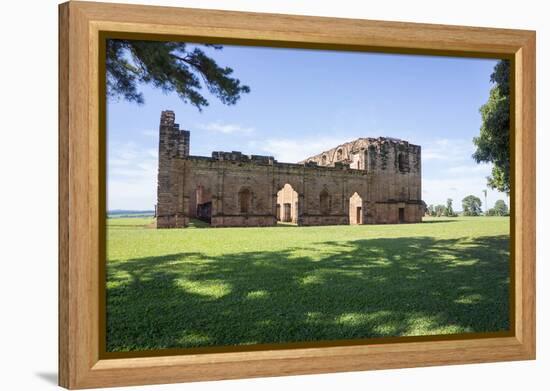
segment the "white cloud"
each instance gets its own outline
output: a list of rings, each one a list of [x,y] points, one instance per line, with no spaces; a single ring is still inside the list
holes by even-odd
[[[273,156],[280,162],[296,163],[309,157],[315,155],[344,143],[352,140],[353,138],[322,137],[320,138],[289,139],[269,139],[261,141],[252,141],[248,144],[251,149],[253,148],[259,152],[266,153]]]
[[[254,128],[250,127],[246,127],[239,124],[224,123],[220,121],[212,122],[206,124],[198,125],[197,128],[202,129],[209,131],[214,132],[225,134],[233,134],[237,133],[244,134],[249,134],[254,132]]]
[[[472,159],[472,163],[468,165],[468,164],[453,166],[447,169],[446,171],[451,174],[465,174],[474,173],[477,175],[484,175],[484,177],[490,175],[491,171],[491,165],[483,163],[477,164]]]
[[[158,151],[153,148],[143,148],[133,142],[126,142],[124,143],[111,143],[108,147],[108,168],[107,179],[108,209],[147,209],[152,210],[156,202]]]
[[[422,178],[423,198],[428,204],[444,204],[447,198],[453,198],[455,210],[461,210],[461,199],[470,194],[476,195],[484,202],[482,190],[487,189],[486,178],[490,173],[491,164],[475,164],[470,156],[472,148],[466,141],[446,140],[437,140],[426,148],[432,153],[431,158],[423,151],[423,160],[428,160],[427,164],[441,166],[439,171]],[[108,177],[107,184],[109,209],[153,209],[156,202],[158,152],[156,148],[142,147],[134,141],[120,143],[108,143]],[[354,139],[350,135],[337,137],[302,138],[296,139],[277,138],[250,141],[246,144],[254,153],[271,155],[281,162],[297,162]],[[505,194],[488,189],[487,200],[490,208],[497,199],[509,200]],[[443,150],[447,150],[447,154],[443,155]],[[427,168],[425,163],[423,169]]]
[[[425,161],[431,160],[448,161],[450,162],[470,159],[474,149],[473,143],[469,141],[461,139],[437,139],[433,141],[427,141],[421,144],[422,146],[422,160]]]
[[[484,204],[485,200],[482,190],[487,190],[487,203],[489,207],[493,207],[495,200],[502,199],[508,202],[508,198],[506,194],[487,188],[487,178],[491,173],[492,165],[485,163],[477,164],[472,158],[475,147],[471,141],[462,139],[438,139],[423,143],[422,156],[423,165],[422,192],[423,200],[428,204],[445,204],[447,198],[453,199],[454,210],[462,210],[461,200],[471,194],[480,198]]]

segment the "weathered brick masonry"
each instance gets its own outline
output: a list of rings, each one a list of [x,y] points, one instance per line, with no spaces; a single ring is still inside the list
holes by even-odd
[[[211,157],[189,155],[190,132],[178,128],[173,111],[162,111],[160,128],[157,203],[157,228],[186,227],[192,217],[210,222],[213,227],[236,226],[274,226],[278,220],[292,222],[302,225],[326,225],[349,224],[407,223],[420,222],[424,211],[424,205],[421,199],[421,147],[402,140],[387,138],[362,138],[344,144],[298,163],[282,163],[269,156],[245,155],[239,152],[213,152]]]

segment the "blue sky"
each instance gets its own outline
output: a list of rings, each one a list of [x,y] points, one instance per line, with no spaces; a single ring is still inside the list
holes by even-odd
[[[447,198],[452,198],[455,210],[461,210],[461,200],[471,193],[483,200],[482,193],[492,166],[476,164],[471,157],[474,150],[472,138],[478,134],[481,121],[479,108],[487,99],[491,85],[488,79],[497,60],[308,50],[226,46],[222,51],[206,50],[220,65],[233,67],[235,76],[252,89],[235,106],[225,106],[203,89],[210,105],[201,112],[180,100],[175,94],[167,94],[146,85],[139,86],[145,97],[145,105],[139,105],[121,100],[108,102],[107,112],[108,190],[108,209],[153,209],[156,198],[156,179],[159,117],[162,110],[173,109],[180,127],[191,131],[191,154],[208,156],[215,150],[272,155],[279,161],[294,162],[356,138],[386,136],[400,138],[422,146],[423,198],[427,204],[445,203]],[[506,195],[488,189],[488,204],[490,208],[498,198],[508,201]]]

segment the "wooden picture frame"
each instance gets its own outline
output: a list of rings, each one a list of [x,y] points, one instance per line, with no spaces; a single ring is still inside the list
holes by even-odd
[[[282,15],[70,1],[59,6],[59,384],[70,389],[302,374],[533,359],[535,352],[535,31],[516,30]],[[104,184],[101,178],[105,163],[100,130],[105,113],[101,109],[98,65],[102,58],[100,36],[105,31],[116,33],[153,34],[164,37],[183,37],[222,43],[241,43],[268,46],[315,48],[476,57],[503,57],[513,60],[513,109],[511,118],[515,193],[512,199],[512,254],[514,261],[511,297],[514,321],[510,335],[492,338],[421,340],[339,346],[106,359],[101,354],[101,270],[99,259],[103,251],[100,236],[103,232]]]

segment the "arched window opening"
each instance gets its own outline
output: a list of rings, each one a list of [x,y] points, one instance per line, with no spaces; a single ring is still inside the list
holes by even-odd
[[[325,155],[323,155],[321,159],[322,163],[322,165],[326,165],[327,163],[327,156]]]
[[[338,162],[339,161],[343,160],[343,151],[341,148],[337,150],[336,158]]]

